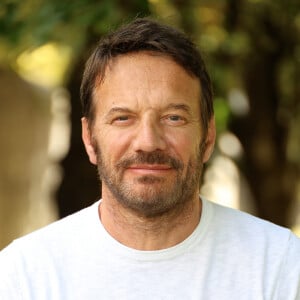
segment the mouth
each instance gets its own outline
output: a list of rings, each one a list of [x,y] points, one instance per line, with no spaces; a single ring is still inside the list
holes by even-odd
[[[173,170],[173,168],[168,165],[156,164],[135,164],[137,165],[132,165],[127,168],[128,171],[139,174],[144,174],[142,175],[149,174],[153,175],[158,174],[163,174],[167,172],[169,172]]]

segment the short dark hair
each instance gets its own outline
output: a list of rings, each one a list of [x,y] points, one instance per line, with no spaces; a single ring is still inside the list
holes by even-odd
[[[107,66],[114,57],[121,55],[142,51],[148,51],[167,56],[171,58],[191,75],[199,79],[201,88],[200,105],[201,122],[205,133],[207,132],[209,122],[213,114],[213,97],[211,81],[200,53],[197,48],[193,43],[185,34],[174,28],[160,23],[149,18],[137,18],[128,24],[124,25],[115,31],[102,38],[89,58],[86,64],[80,89],[83,114],[88,120],[90,125],[93,121],[94,117],[93,100],[93,93],[96,85],[104,79]]]

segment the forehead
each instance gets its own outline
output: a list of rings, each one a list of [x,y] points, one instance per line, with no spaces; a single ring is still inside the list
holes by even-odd
[[[104,78],[96,87],[94,91],[94,104],[97,110],[108,106],[117,105],[134,105],[138,107],[145,105],[156,107],[162,106],[166,104],[170,101],[175,102],[183,102],[188,105],[193,109],[199,108],[200,94],[200,84],[199,79],[191,75],[182,67],[176,63],[170,58],[157,53],[141,52],[119,56],[113,59],[107,67]]]

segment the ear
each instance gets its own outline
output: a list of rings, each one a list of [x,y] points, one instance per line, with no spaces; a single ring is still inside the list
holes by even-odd
[[[94,145],[93,146],[92,136],[89,128],[87,119],[84,116],[81,120],[82,126],[82,138],[85,148],[86,151],[88,155],[90,162],[95,165],[97,164],[97,157]]]
[[[205,148],[204,150],[202,162],[205,163],[208,161],[213,151],[216,137],[216,133],[215,120],[213,116],[209,122],[209,123],[207,135],[205,143]]]

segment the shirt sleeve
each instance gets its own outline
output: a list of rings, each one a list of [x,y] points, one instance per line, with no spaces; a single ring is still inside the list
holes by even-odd
[[[284,299],[289,300],[300,300],[300,239],[291,232],[288,245],[285,254],[282,265],[281,271],[279,277],[279,282],[277,290],[277,295],[276,299],[280,300]]]
[[[0,252],[0,299],[7,300],[23,299],[20,287],[20,283],[18,273],[18,269],[16,266],[19,259],[16,250],[15,243],[12,243],[7,247]]]

